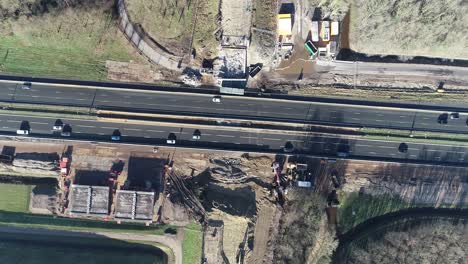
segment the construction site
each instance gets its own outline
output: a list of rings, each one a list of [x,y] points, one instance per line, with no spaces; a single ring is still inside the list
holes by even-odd
[[[44,141],[40,143],[1,141],[3,151],[0,171],[2,182],[22,184],[33,177],[53,180],[57,183],[32,191],[29,211],[34,213],[49,214],[73,218],[86,218],[119,223],[132,222],[149,225],[161,223],[184,226],[195,220],[204,225],[203,259],[207,263],[281,263],[294,260],[298,263],[305,263],[311,259],[329,258],[337,244],[334,233],[344,231],[375,215],[421,203],[435,207],[445,205],[460,206],[467,203],[466,196],[453,194],[467,192],[467,169],[430,165],[417,165],[367,161],[360,161],[310,158],[306,156],[259,154],[238,152],[190,150],[181,148],[80,143],[68,146]],[[370,203],[358,202],[362,199],[378,198],[397,195],[388,206],[379,205],[371,211],[363,209]],[[456,192],[446,192],[447,188]],[[302,237],[306,231],[310,235]]]

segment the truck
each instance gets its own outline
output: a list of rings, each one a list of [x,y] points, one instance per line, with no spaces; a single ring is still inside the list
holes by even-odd
[[[330,25],[329,21],[322,21],[321,36],[323,41],[330,41]]]
[[[318,50],[310,40],[305,43],[305,48],[309,51],[310,55],[310,57],[312,57],[316,54]]]
[[[312,42],[318,42],[319,40],[319,28],[318,21],[312,21],[311,32],[311,36]]]

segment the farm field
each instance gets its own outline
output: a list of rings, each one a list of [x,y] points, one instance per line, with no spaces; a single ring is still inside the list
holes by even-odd
[[[31,191],[33,187],[32,185],[14,184],[0,184],[0,211],[20,212],[25,213],[23,212],[28,212],[29,204],[29,199]]]

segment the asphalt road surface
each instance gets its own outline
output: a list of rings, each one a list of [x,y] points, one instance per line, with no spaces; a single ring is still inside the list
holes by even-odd
[[[390,142],[378,140],[372,140],[356,137],[330,136],[281,131],[254,129],[245,129],[221,127],[198,127],[202,137],[198,140],[191,139],[197,127],[184,124],[170,126],[151,123],[132,124],[93,120],[70,120],[62,119],[64,124],[69,124],[72,129],[71,138],[101,141],[110,141],[111,136],[116,129],[121,132],[121,142],[153,144],[158,145],[165,144],[170,132],[176,135],[176,146],[181,146],[252,151],[260,151],[281,152],[287,141],[294,145],[297,152],[308,154],[335,156],[345,148],[350,157],[367,157],[377,159],[402,159],[435,162],[443,162],[464,163],[468,162],[468,147],[407,143],[407,153],[399,152],[400,142]],[[60,133],[54,135],[52,128],[55,122],[54,118],[17,116],[6,114],[0,114],[0,132],[4,134],[14,134],[19,129],[23,121],[28,121],[31,130],[29,136],[47,136],[61,138]]]
[[[447,80],[463,82],[468,82],[468,68],[464,67],[447,66],[437,65],[415,64],[391,63],[356,62],[340,61],[329,62],[321,63],[321,66],[325,66],[329,67],[329,73],[352,75],[356,74],[373,75],[405,76],[441,80]]]
[[[89,107],[93,106],[103,109],[115,107],[123,107],[129,110],[137,110],[171,114],[208,116],[222,118],[236,118],[274,121],[307,122],[335,125],[389,128],[428,131],[468,133],[468,114],[461,113],[458,120],[448,120],[448,124],[438,124],[438,118],[445,112],[390,108],[386,108],[294,101],[225,96],[221,99],[221,103],[213,103],[211,95],[176,93],[114,90],[100,90],[83,88],[63,87],[48,85],[33,84],[30,89],[22,89],[20,84],[0,82],[0,100],[33,103],[52,103],[64,105]]]

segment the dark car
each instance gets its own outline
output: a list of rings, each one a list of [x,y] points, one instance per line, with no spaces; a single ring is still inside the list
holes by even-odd
[[[283,151],[286,153],[290,153],[294,151],[294,146],[289,140],[287,143],[286,141],[284,148],[283,146]]]
[[[70,137],[72,132],[72,128],[71,125],[67,124],[66,123],[63,127],[63,128],[60,135],[64,137]]]
[[[120,141],[121,139],[121,133],[119,129],[115,129],[112,134],[111,136],[111,140],[114,141]]]
[[[444,114],[439,115],[437,122],[440,124],[447,124],[449,116],[447,113],[442,113]]]
[[[408,151],[408,145],[405,143],[401,143],[398,148],[398,151],[401,153],[407,153]]]
[[[450,119],[459,119],[459,113],[455,112],[450,114]]]

